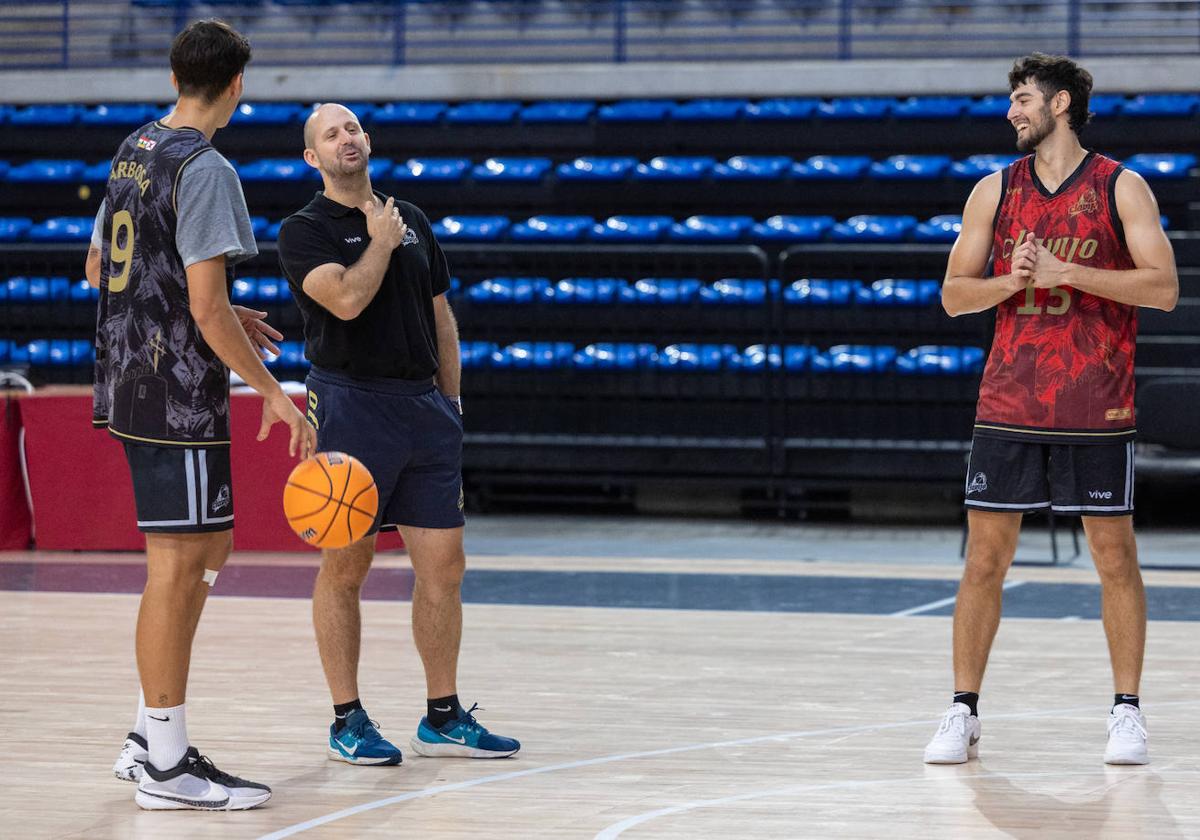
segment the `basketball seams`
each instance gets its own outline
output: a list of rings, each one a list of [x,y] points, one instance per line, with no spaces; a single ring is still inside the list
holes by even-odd
[[[348,461],[348,467],[346,470],[345,481],[337,500],[338,507],[331,515],[325,530],[320,536],[318,542],[324,542],[330,531],[337,520],[341,508],[343,504],[342,500],[345,496],[353,470],[354,461]],[[319,455],[316,462],[321,463],[321,458]],[[322,470],[325,470],[323,463]],[[332,485],[332,476],[330,479]]]
[[[346,518],[346,528],[352,542],[355,541],[354,530],[351,524],[351,516],[352,512],[357,512],[369,518],[370,522],[367,527],[369,530],[370,525],[374,523],[375,517],[356,507],[355,504],[362,495],[376,489],[375,484],[372,477],[371,483],[367,486],[358,491],[347,505]],[[348,472],[352,473],[354,464],[352,463],[352,469]]]
[[[377,516],[378,504],[378,489],[370,472],[360,461],[346,453],[334,452],[321,452],[311,458],[316,468],[309,464],[300,464],[288,478],[284,490],[285,516],[294,529],[307,542],[318,547],[339,547],[350,543],[364,535]],[[321,501],[320,507],[292,515],[291,510],[304,508],[310,499],[314,503]],[[358,514],[367,520],[367,525],[356,529],[353,524],[353,514]],[[306,528],[303,522],[315,518],[319,520],[312,524],[323,529],[318,533],[311,527]],[[318,469],[328,490],[323,493],[316,478]],[[368,511],[361,505],[369,505],[375,508],[375,512]],[[344,520],[341,515],[343,506],[346,510]],[[338,475],[340,469],[345,475]]]

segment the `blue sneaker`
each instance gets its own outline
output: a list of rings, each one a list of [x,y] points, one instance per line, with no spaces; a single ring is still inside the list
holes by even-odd
[[[520,743],[514,739],[494,735],[476,721],[472,714],[478,707],[476,703],[458,719],[448,722],[439,729],[433,729],[426,716],[421,719],[417,732],[410,742],[413,750],[419,755],[434,757],[502,758],[515,754],[520,748]]]
[[[401,750],[382,737],[375,722],[370,720],[365,710],[355,709],[346,719],[346,725],[335,735],[335,727],[331,724],[328,750],[330,759],[342,761],[353,764],[370,765],[399,765],[402,760]]]

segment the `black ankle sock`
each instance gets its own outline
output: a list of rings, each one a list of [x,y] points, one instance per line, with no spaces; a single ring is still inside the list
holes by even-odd
[[[339,704],[334,704],[335,726],[335,734],[343,729],[346,724],[346,719],[352,712],[363,708],[359,698],[357,698],[347,703]]]
[[[449,721],[458,719],[463,711],[456,694],[445,697],[427,700],[427,717],[430,724],[433,728],[438,729]]]
[[[1113,703],[1115,708],[1116,705],[1125,704],[1131,705],[1140,709],[1140,697],[1137,695],[1124,694],[1119,693],[1115,694]]]
[[[955,691],[952,702],[964,704],[968,706],[972,715],[978,716],[977,706],[979,698],[979,694],[974,692],[961,692]]]

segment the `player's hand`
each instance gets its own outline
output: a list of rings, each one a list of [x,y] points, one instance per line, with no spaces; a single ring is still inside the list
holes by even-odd
[[[1011,273],[1023,279],[1027,284],[1032,278],[1037,256],[1037,243],[1030,237],[1017,246],[1012,255],[1011,262]]]
[[[264,360],[268,355],[279,356],[281,351],[273,342],[283,340],[283,335],[277,330],[266,322],[267,312],[254,310],[238,305],[231,306],[239,320],[244,331],[260,355]]]
[[[290,429],[289,456],[297,456],[302,460],[316,452],[316,431],[295,406],[290,397],[281,391],[264,400],[261,426],[257,436],[259,442],[267,438],[271,426],[278,422],[284,422]]]
[[[359,207],[366,217],[368,235],[372,241],[376,241],[392,249],[400,246],[408,229],[394,204],[394,198],[389,197],[385,204],[376,197]]]
[[[1035,258],[1032,275],[1033,285],[1037,288],[1049,288],[1070,285],[1069,275],[1070,265],[1059,259],[1039,240],[1036,247]]]

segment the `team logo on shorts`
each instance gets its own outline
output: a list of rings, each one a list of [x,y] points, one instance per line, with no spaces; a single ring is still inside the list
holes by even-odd
[[[217,514],[228,508],[231,502],[231,493],[229,485],[223,483],[211,505],[212,514]]]
[[[969,481],[966,491],[968,495],[986,491],[988,486],[986,476],[984,472],[978,472]]]

